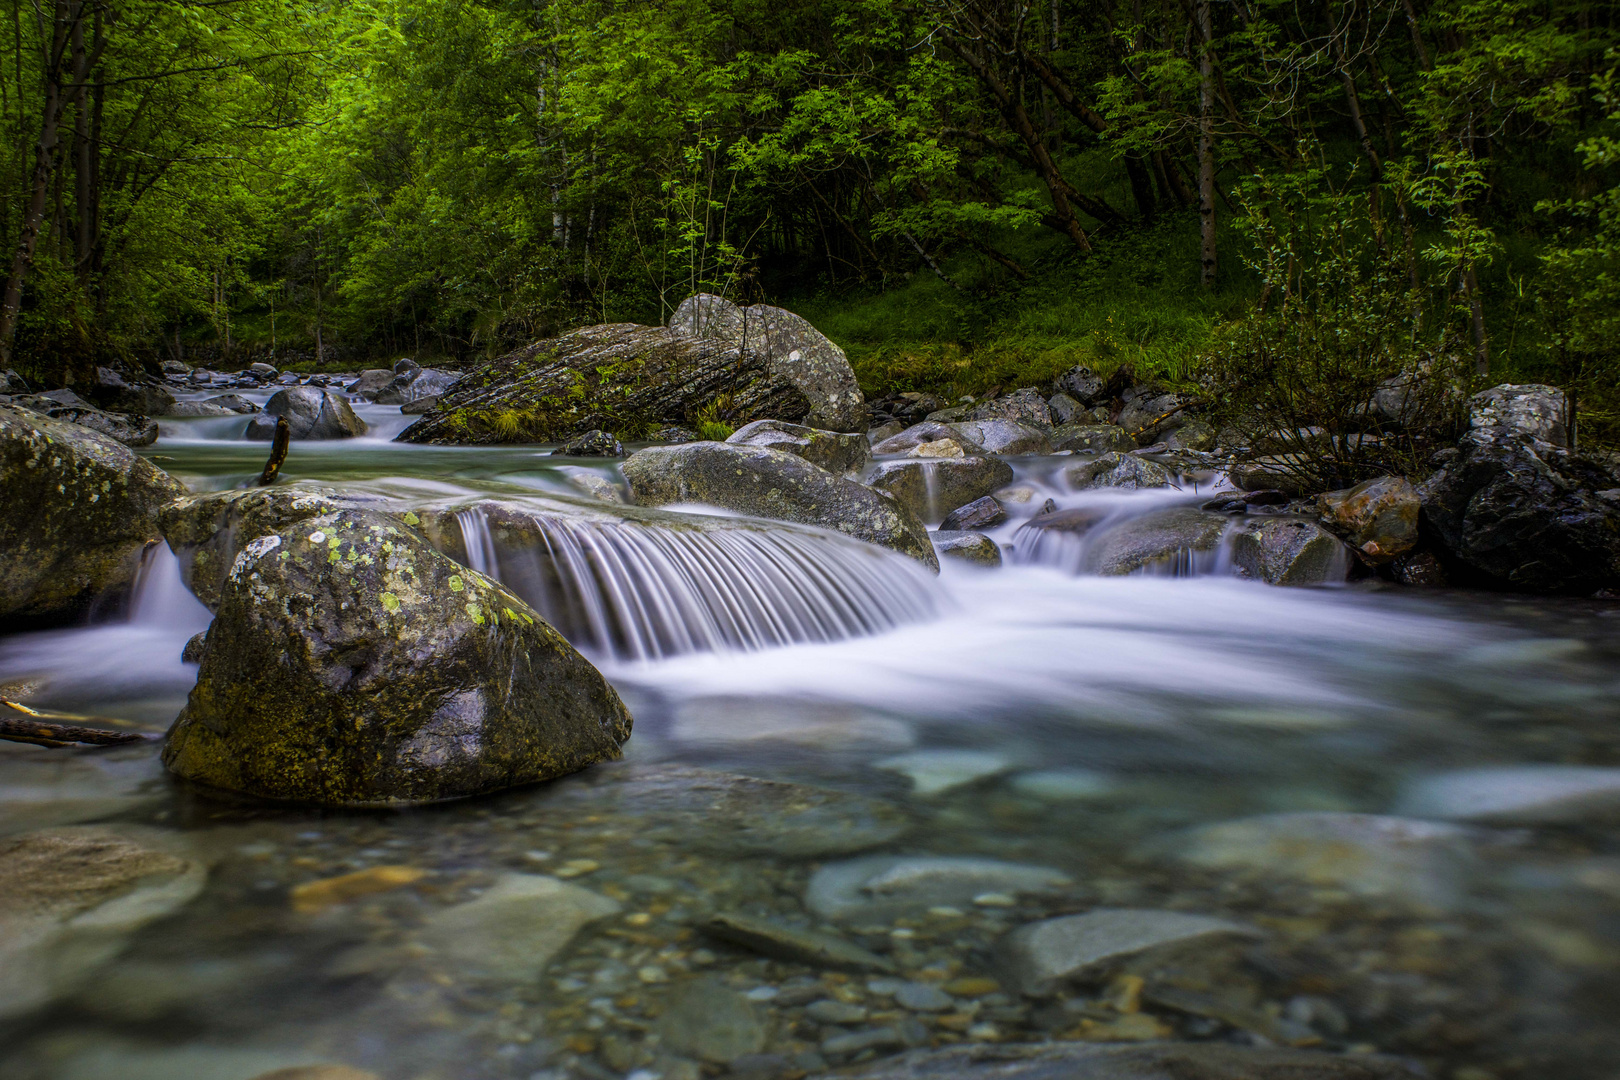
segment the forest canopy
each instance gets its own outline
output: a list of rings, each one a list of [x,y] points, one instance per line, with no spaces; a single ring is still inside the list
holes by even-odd
[[[7,143],[3,228],[12,252],[0,328],[7,367],[60,371],[106,359],[343,362],[400,355],[483,356],[586,322],[657,321],[695,290],[788,304],[818,319],[855,357],[887,357],[886,377],[967,383],[1000,377],[989,339],[1126,357],[1173,375],[1192,352],[1221,348],[1223,325],[1299,305],[1326,320],[1373,308],[1392,313],[1416,354],[1455,353],[1482,374],[1538,376],[1599,397],[1614,380],[1620,232],[1614,4],[1568,0],[1175,0],[733,0],[12,0],[0,93]]]

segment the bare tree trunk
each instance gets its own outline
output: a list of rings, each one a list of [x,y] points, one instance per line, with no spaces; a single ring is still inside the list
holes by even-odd
[[[74,266],[81,283],[86,280],[90,259],[90,163],[91,149],[86,85],[88,70],[84,36],[84,18],[74,19],[71,38],[71,51],[73,67],[73,83],[75,174],[75,215]]]
[[[1463,283],[1469,305],[1471,326],[1475,348],[1476,374],[1481,377],[1488,377],[1490,372],[1490,360],[1481,300],[1473,263],[1469,261],[1464,269]]]
[[[1210,0],[1196,0],[1195,11],[1201,45],[1199,59],[1199,88],[1198,191],[1201,243],[1200,266],[1200,282],[1205,287],[1213,286],[1217,269],[1215,202],[1214,123],[1215,85],[1212,46],[1212,26]]]
[[[12,354],[24,282],[31,265],[52,186],[58,140],[58,129],[62,106],[62,90],[59,67],[70,11],[67,0],[58,0],[54,6],[55,34],[47,54],[44,74],[45,96],[30,199],[23,223],[18,245],[11,264],[3,299],[0,303],[0,361],[9,362]]]

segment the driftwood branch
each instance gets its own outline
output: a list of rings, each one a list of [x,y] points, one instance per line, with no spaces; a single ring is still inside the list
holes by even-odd
[[[270,456],[258,481],[259,486],[268,486],[274,482],[288,454],[290,439],[290,425],[285,416],[278,418]]]
[[[159,736],[140,732],[118,731],[52,722],[53,719],[82,719],[68,714],[44,713],[5,699],[0,699],[0,704],[15,712],[0,715],[0,739],[53,747],[64,747],[76,744],[105,746],[144,742],[154,739]]]
[[[1151,420],[1129,434],[1134,438],[1148,431],[1172,416],[1188,408],[1203,403],[1197,400],[1183,403]]]

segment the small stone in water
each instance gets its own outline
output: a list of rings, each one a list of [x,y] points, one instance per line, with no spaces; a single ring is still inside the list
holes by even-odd
[[[974,904],[983,907],[1010,907],[1016,905],[1016,898],[1009,894],[996,892],[980,893],[972,899]]]
[[[566,862],[554,872],[555,876],[566,879],[585,875],[600,869],[600,863],[591,859],[575,859]]]
[[[1416,817],[1485,824],[1514,825],[1557,824],[1613,816],[1620,812],[1620,768],[1539,764],[1468,769],[1423,777],[1408,785],[1398,804],[1398,812]]]
[[[877,768],[900,773],[912,779],[914,793],[925,796],[939,794],[1007,771],[1013,764],[1006,756],[992,752],[972,751],[928,750],[889,757],[875,763]]]
[[[428,872],[420,868],[405,866],[379,866],[349,874],[310,882],[294,887],[289,894],[293,910],[302,913],[312,913],[337,904],[412,884],[425,876]]]
[[[902,985],[894,994],[896,1003],[910,1010],[920,1012],[943,1012],[955,1007],[955,1002],[951,997],[937,987],[926,984],[913,982]]]
[[[905,1040],[899,1031],[892,1026],[836,1035],[824,1039],[820,1045],[821,1053],[828,1056],[849,1056],[868,1049],[894,1048],[904,1045]]]
[[[836,1024],[852,1024],[866,1021],[869,1010],[858,1005],[829,999],[824,999],[811,1003],[806,1009],[806,1016],[819,1023]]]
[[[1114,794],[1119,786],[1118,782],[1105,774],[1083,769],[1063,769],[1033,772],[1020,774],[1012,779],[1011,787],[1020,794],[1047,801],[1081,800],[1104,797]]]
[[[780,990],[773,986],[758,986],[747,992],[746,996],[750,1001],[761,1002],[767,1002],[776,999],[780,994]]]
[[[650,965],[638,968],[636,973],[638,980],[645,984],[654,984],[668,982],[668,976],[664,969]]]
[[[928,915],[940,918],[954,918],[963,916],[965,914],[961,909],[950,906],[933,906],[926,911]]]
[[[990,892],[1011,896],[1017,893],[1048,894],[1063,891],[1073,883],[1067,876],[1051,868],[979,858],[928,856],[874,856],[826,864],[813,874],[804,894],[807,908],[824,918],[852,920],[890,916],[906,911],[965,902]]]
[[[869,993],[881,996],[892,996],[905,984],[902,980],[886,978],[867,980],[866,987]]]
[[[994,993],[1000,989],[999,983],[994,979],[983,977],[963,977],[944,984],[943,988],[947,993],[962,997],[978,998]]]

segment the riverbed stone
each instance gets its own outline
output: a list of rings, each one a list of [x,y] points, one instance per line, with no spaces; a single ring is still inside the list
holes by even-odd
[[[892,972],[896,969],[891,961],[837,935],[807,928],[788,926],[776,920],[760,918],[739,913],[716,913],[700,925],[700,929],[711,936],[773,958],[828,969],[855,972]]]
[[[923,796],[934,796],[1005,773],[1014,766],[1009,756],[992,751],[932,749],[915,751],[878,760],[873,767],[906,776],[911,780],[914,793]]]
[[[1050,426],[1052,422],[1051,412],[1046,400],[1037,388],[1025,387],[1006,395],[976,404],[967,413],[967,422],[998,421],[1011,421],[1044,426]],[[1001,452],[1019,452],[1015,451],[996,451]]]
[[[204,403],[219,406],[240,414],[253,414],[261,411],[261,406],[235,393],[219,395],[206,399]]]
[[[418,940],[433,952],[435,962],[449,966],[463,977],[474,980],[533,985],[553,959],[588,923],[620,913],[622,904],[582,886],[547,875],[507,873],[477,898],[438,910],[426,919]]]
[[[1329,492],[1318,497],[1317,506],[1322,522],[1361,552],[1363,557],[1373,564],[1387,564],[1417,546],[1421,500],[1417,488],[1404,478],[1382,475],[1345,490]]]
[[[157,515],[164,506],[187,493],[182,484],[123,445],[87,428],[0,404],[0,487],[9,506],[28,509],[0,514],[0,626],[19,628],[58,624],[82,618],[98,600],[114,603],[132,587],[146,546],[161,537]]]
[[[567,441],[552,451],[552,456],[579,457],[607,457],[614,458],[626,456],[624,447],[614,435],[600,429],[592,429]]]
[[[756,304],[744,308],[740,340],[744,348],[762,356],[770,369],[789,380],[811,405],[805,420],[810,427],[839,432],[861,432],[865,430],[866,403],[844,351],[803,318],[784,309],[764,304]]]
[[[88,752],[43,754],[36,748],[8,742],[0,747],[0,836],[106,819],[156,807],[167,798],[168,782],[149,747],[137,744]]]
[[[160,433],[159,424],[144,414],[112,412],[86,406],[65,406],[41,407],[41,398],[31,397],[16,400],[54,419],[77,424],[104,435],[126,446],[135,447],[149,446],[156,441]]]
[[[237,411],[220,404],[215,404],[208,401],[187,400],[178,402],[168,411],[167,416],[185,418],[208,418],[225,417],[237,415]]]
[[[826,864],[812,876],[805,892],[805,906],[823,918],[839,922],[885,918],[933,906],[970,903],[976,897],[990,893],[1047,895],[1060,894],[1073,885],[1072,879],[1060,871],[1047,867],[970,857],[877,855]]]
[[[1096,534],[1094,538],[1095,546],[1090,556],[1094,572],[1106,576],[1117,576],[1157,567],[1174,567],[1177,561],[1200,553],[1212,551],[1219,546],[1229,527],[1229,519],[1223,515],[1188,507],[1172,507],[1129,519]],[[1084,522],[1077,522],[1074,528],[1081,528]],[[1054,520],[1065,512],[1059,511]]]
[[[1468,401],[1470,428],[1493,428],[1504,434],[1521,434],[1559,446],[1567,445],[1568,404],[1565,394],[1556,387],[1542,384],[1502,384],[1473,395]]]
[[[1067,980],[1100,978],[1124,963],[1150,953],[1157,957],[1212,941],[1263,936],[1252,927],[1219,918],[1176,911],[1145,909],[1096,909],[1086,913],[1045,920],[1020,927],[1004,937],[996,947],[1005,984],[1029,996],[1048,996]]]
[[[759,1052],[764,1048],[769,1031],[759,1009],[742,994],[713,978],[697,978],[678,986],[670,996],[670,1005],[657,1026],[664,1044],[681,1053],[712,1063],[725,1064],[745,1055]]]
[[[625,764],[602,767],[552,786],[545,799],[590,806],[592,812],[633,822],[637,836],[725,854],[774,855],[793,858],[810,858],[861,851],[893,842],[911,830],[910,818],[893,804],[845,792],[691,766]]]
[[[1396,805],[1396,812],[1408,816],[1480,824],[1519,826],[1577,823],[1592,820],[1609,820],[1620,814],[1620,767],[1529,764],[1456,770],[1417,778],[1405,787]]]
[[[981,446],[989,453],[1010,456],[1051,453],[1053,448],[1046,428],[1020,419],[1000,416],[972,419],[951,424],[952,429]]]
[[[1230,871],[1288,881],[1364,899],[1396,902],[1426,909],[1447,909],[1455,904],[1475,863],[1468,831],[1461,826],[1412,818],[1337,812],[1298,812],[1257,816],[1198,827],[1152,847],[1184,863],[1212,870]]]
[[[1155,461],[1131,454],[1109,452],[1089,461],[1079,463],[1064,470],[1064,474],[1069,483],[1077,489],[1100,488],[1142,489],[1147,488],[1162,488],[1172,486],[1174,479],[1169,470]]]
[[[987,495],[957,508],[946,515],[940,526],[940,530],[951,531],[984,530],[1000,524],[1006,520],[1006,512],[999,502],[992,496]]]
[[[0,1019],[31,1012],[78,988],[101,966],[122,951],[135,930],[180,909],[197,896],[205,884],[206,867],[180,850],[173,838],[152,830],[123,826],[79,826],[46,830],[0,840]]]
[[[942,529],[930,534],[935,550],[941,558],[951,558],[979,566],[995,568],[1004,564],[1000,546],[990,537],[976,531]]]
[[[391,369],[378,368],[362,370],[357,379],[346,387],[348,393],[370,400],[393,381],[396,373]]]
[[[227,577],[195,687],[168,737],[163,760],[174,773],[200,784],[270,798],[333,805],[383,805],[443,800],[549,779],[619,756],[632,724],[628,711],[601,675],[526,604],[486,577],[451,561],[400,520],[368,511],[342,510],[245,543]]]
[[[195,596],[212,611],[217,609],[229,572],[241,548],[255,538],[280,532],[299,521],[346,509],[379,509],[386,504],[366,497],[314,489],[282,486],[214,492],[180,498],[164,506],[158,516],[163,537],[180,562],[182,579]]]
[[[1076,365],[1059,375],[1052,384],[1054,391],[1068,394],[1086,406],[1096,405],[1103,399],[1106,381],[1086,365]]]
[[[1277,454],[1259,456],[1234,465],[1228,475],[1234,486],[1246,492],[1276,490],[1290,497],[1305,494],[1309,483],[1303,471],[1309,465],[1300,455]]]
[[[1051,435],[1052,450],[1089,454],[1126,453],[1136,448],[1135,441],[1118,425],[1077,422],[1063,425],[1054,429]]]
[[[622,466],[634,502],[645,507],[691,502],[714,505],[747,515],[833,529],[864,541],[897,550],[937,570],[938,562],[921,520],[906,506],[857,482],[833,474],[796,455],[765,447],[732,445],[716,442],[701,442],[675,446],[650,447],[633,454]]]
[[[743,426],[725,440],[730,445],[767,447],[796,455],[832,473],[843,474],[862,469],[870,459],[869,444],[866,435],[826,431],[776,420],[758,420]]]
[[[1047,400],[1051,421],[1055,425],[1066,425],[1083,423],[1089,411],[1085,405],[1068,393],[1060,391],[1051,395]]]
[[[947,455],[935,453],[931,456],[985,456],[988,452],[983,446],[954,425],[930,420],[925,420],[909,427],[901,432],[873,445],[872,452],[877,455],[885,455],[909,453],[922,445],[947,441],[955,443],[961,455]]]
[[[1192,395],[1176,392],[1156,393],[1148,392],[1135,395],[1126,404],[1118,416],[1117,423],[1140,445],[1152,444],[1166,432],[1186,422],[1184,406],[1195,400]]]
[[[1414,1065],[1392,1057],[1364,1054],[1340,1055],[1317,1051],[1242,1047],[1220,1042],[1155,1042],[1140,1044],[1116,1044],[1081,1042],[1052,1042],[1026,1044],[969,1043],[936,1050],[919,1050],[881,1061],[849,1075],[856,1080],[1419,1080],[1427,1074]]]
[[[937,520],[949,512],[985,496],[1011,482],[1014,474],[1009,463],[994,457],[965,457],[930,460],[879,461],[868,477],[867,484],[891,497],[908,512],[922,520]]]
[[[1231,538],[1233,568],[1239,575],[1274,585],[1309,586],[1342,583],[1348,575],[1352,560],[1346,545],[1330,532],[1313,522],[1297,517],[1241,518]]]
[[[356,437],[365,434],[369,427],[354,412],[344,395],[335,391],[309,386],[290,387],[275,394],[249,423],[245,435],[250,440],[269,441],[274,438],[278,418],[288,419],[291,438],[297,440],[326,440]]]

